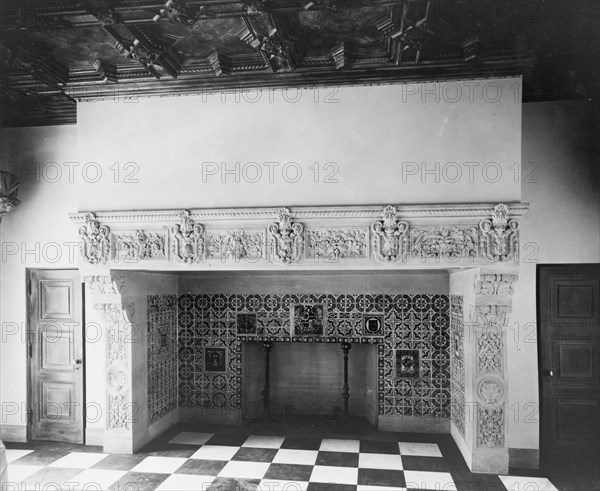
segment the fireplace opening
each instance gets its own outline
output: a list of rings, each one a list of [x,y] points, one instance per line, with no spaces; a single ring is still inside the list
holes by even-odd
[[[249,422],[268,419],[272,421],[283,421],[291,423],[309,418],[316,420],[336,420],[345,416],[344,391],[344,354],[341,343],[305,343],[273,342],[269,350],[269,374],[268,409],[265,403],[266,350],[263,342],[244,342],[242,349],[243,380],[242,389],[243,418]],[[348,416],[365,417],[375,426],[377,411],[377,347],[373,344],[352,343],[348,352]]]

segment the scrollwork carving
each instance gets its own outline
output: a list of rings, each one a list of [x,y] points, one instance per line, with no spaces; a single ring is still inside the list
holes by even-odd
[[[411,229],[411,248],[412,254],[424,258],[442,258],[455,259],[467,257],[468,258],[477,256],[477,230],[473,228],[445,227],[427,227],[423,228],[415,228]]]
[[[274,252],[277,259],[284,264],[288,264],[292,262],[297,262],[302,256],[304,241],[303,235],[304,227],[301,223],[292,222],[289,210],[284,208],[279,211],[279,221],[271,224],[268,229],[269,232],[274,239]]]
[[[503,351],[502,333],[494,330],[489,331],[485,331],[478,335],[476,339],[477,353],[477,363],[478,373],[502,373],[502,349]]]
[[[518,277],[517,275],[507,274],[481,274],[479,280],[476,284],[476,295],[514,295],[514,290],[513,283],[517,281]]]
[[[87,213],[85,219],[85,225],[79,228],[80,240],[80,254],[85,261],[91,264],[105,263],[109,257],[110,246],[109,233],[109,228],[100,224],[94,213]]]
[[[335,261],[345,258],[355,258],[368,257],[368,233],[367,229],[316,229],[307,231],[307,235],[308,249],[312,257],[318,259],[322,258]]]
[[[487,405],[478,405],[478,425],[477,442],[478,446],[491,447],[504,447],[504,413],[503,406],[492,404]]]
[[[473,315],[475,323],[481,326],[485,329],[490,329],[495,330],[498,332],[502,332],[503,328],[507,325],[508,316],[511,311],[511,307],[508,305],[481,305],[475,307]]]
[[[124,287],[124,278],[121,276],[90,276],[85,278],[85,280],[89,285],[90,293],[96,295],[110,295],[123,293]]]
[[[163,258],[166,256],[165,251],[165,239],[164,235],[151,233],[147,234],[144,230],[138,230],[133,234],[128,234],[116,235],[116,248],[115,253],[116,257],[122,256],[125,261],[134,261],[147,260],[155,258]]]
[[[207,240],[207,257],[220,257],[224,261],[238,261],[243,260],[254,261],[262,258],[264,249],[264,234],[259,232],[255,233],[247,233],[240,229],[229,231],[224,234],[219,234],[213,233],[208,235]]]
[[[491,219],[485,219],[480,222],[479,227],[481,232],[480,245],[481,254],[484,259],[494,262],[502,262],[512,260],[518,261],[518,221],[508,218],[509,212],[507,205],[500,203],[494,207]]]
[[[180,222],[172,227],[171,231],[173,238],[173,253],[177,261],[189,264],[200,261],[203,255],[204,249],[204,227],[200,224],[195,223],[191,218],[189,211],[185,210],[180,212]]]
[[[373,233],[372,244],[373,254],[377,260],[382,261],[389,262],[401,260],[405,262],[408,246],[408,234],[409,226],[407,222],[397,220],[397,214],[396,209],[392,206],[387,206],[383,211],[383,220],[375,222],[370,226]]]

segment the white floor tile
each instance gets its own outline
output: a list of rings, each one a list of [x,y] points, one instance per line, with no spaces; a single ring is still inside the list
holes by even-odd
[[[272,479],[263,479],[259,484],[257,491],[307,491],[309,483],[302,481],[291,481]],[[389,489],[386,491],[390,491]]]
[[[536,477],[499,475],[499,477],[506,488],[510,491],[555,491],[558,489],[546,478]]]
[[[404,473],[406,484],[406,488],[410,490],[432,490],[455,491],[456,487],[450,473],[444,472],[409,471],[405,469]]]
[[[356,485],[358,480],[358,469],[356,468],[329,466],[315,466],[313,469],[310,480],[311,482],[328,483],[343,484]]]
[[[133,472],[139,472],[162,473],[170,474],[174,472],[186,462],[186,458],[152,456],[147,457],[130,470]]]
[[[185,474],[172,474],[155,489],[163,491],[189,491],[205,491],[215,478],[214,476],[209,476]]]
[[[8,465],[7,470],[8,473],[7,478],[9,483],[17,483],[23,480],[42,469],[43,469],[43,466],[31,465],[18,465],[14,464],[12,465]]]
[[[400,455],[385,454],[359,453],[359,468],[377,469],[398,470],[402,470],[402,461]]]
[[[75,468],[86,469],[94,465],[109,455],[104,453],[80,452],[71,452],[71,453],[59,459],[48,465],[48,467]]]
[[[185,432],[181,432],[167,443],[176,444],[204,445],[208,440],[214,436],[214,433],[207,433]]]
[[[230,461],[225,466],[219,473],[218,477],[244,478],[250,479],[263,479],[271,463],[256,462]]]
[[[431,443],[409,443],[399,442],[400,455],[413,456],[436,457],[442,457],[441,452],[437,444]]]
[[[33,452],[33,450],[28,450],[10,449],[6,449],[6,453],[7,463],[9,464],[22,457],[28,454]]]
[[[197,450],[190,458],[196,459],[213,460],[229,460],[236,454],[240,447],[232,446],[205,445]]]
[[[71,479],[67,480],[71,483],[74,490],[99,491],[107,489],[127,473],[126,471],[117,470],[87,469],[82,472]]]
[[[270,436],[251,436],[244,442],[243,447],[263,448],[267,448],[276,449],[280,448],[284,440],[284,437]]]
[[[357,453],[359,452],[360,444],[360,440],[336,439],[323,439],[320,447],[320,451],[346,452]]]
[[[273,460],[273,463],[286,464],[309,465],[314,465],[318,455],[318,451],[289,449],[280,449]]]

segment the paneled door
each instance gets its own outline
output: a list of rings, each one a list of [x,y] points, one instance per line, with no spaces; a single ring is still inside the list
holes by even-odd
[[[541,417],[540,436],[541,465],[551,475],[570,475],[588,484],[598,482],[600,459],[600,346],[600,264],[582,264],[578,265],[538,265],[538,325]]]
[[[29,270],[28,286],[29,290],[29,320],[28,339],[29,365],[30,435],[33,440],[44,440],[83,443],[83,379],[84,364],[83,357],[82,288],[78,270]]]

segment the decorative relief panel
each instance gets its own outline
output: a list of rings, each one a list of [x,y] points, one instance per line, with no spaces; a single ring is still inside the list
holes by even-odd
[[[153,423],[173,410],[177,407],[177,324],[176,295],[148,295],[147,300],[147,334],[148,346],[147,350],[148,380],[148,408],[149,422]]]
[[[481,274],[477,283],[476,281],[476,295],[514,295],[514,289],[513,285],[519,277],[515,274]]]
[[[503,366],[502,362],[503,344],[503,333],[494,330],[492,331],[485,331],[476,335],[477,365],[477,370],[478,374],[487,373],[495,373],[502,374]]]
[[[206,255],[210,258],[219,258],[223,261],[256,261],[262,259],[264,254],[265,237],[263,232],[253,232],[240,230],[233,230],[222,233],[207,233],[207,238]]]
[[[504,447],[504,410],[503,406],[493,405],[478,405],[478,412],[477,437],[477,445],[485,447]]]
[[[80,253],[82,258],[87,262],[91,264],[97,264],[106,262],[108,260],[110,251],[109,228],[103,225],[97,220],[95,214],[91,213],[87,213],[85,217],[85,225],[79,228],[80,242]]]
[[[322,294],[200,294],[178,296],[179,362],[179,405],[183,407],[214,407],[231,410],[241,408],[242,369],[241,356],[242,342],[257,341],[302,342],[333,342],[378,343],[378,405],[380,414],[387,414],[450,417],[450,404],[449,301],[446,295]],[[293,335],[292,311],[294,306],[323,307],[324,334]],[[394,372],[396,350],[418,350],[420,370],[417,377],[396,378]],[[221,348],[225,350],[225,372],[206,372],[205,348]],[[381,320],[381,333],[373,334],[364,331],[364,320],[373,317]],[[247,323],[252,334],[241,334],[240,327],[245,316],[253,316]],[[312,317],[322,317],[319,310]]]
[[[450,333],[451,337],[450,368],[451,390],[452,403],[451,404],[451,418],[456,427],[463,436],[465,435],[465,423],[466,419],[465,408],[465,385],[464,333],[463,297],[460,295],[450,295]]]
[[[492,212],[492,219],[488,219],[482,220],[479,225],[481,231],[480,246],[482,257],[486,260],[494,262],[501,262],[513,260],[518,261],[518,224],[516,220],[508,218],[509,214],[509,210],[507,206],[501,203],[495,206]]]
[[[308,256],[317,259],[322,259],[334,261],[346,258],[368,258],[368,230],[359,228],[357,229],[318,229],[306,230],[307,242]]]
[[[114,257],[115,261],[126,261],[135,262],[153,259],[166,259],[166,235],[157,233],[147,233],[143,230],[137,230],[133,233],[129,234],[114,234],[114,244],[115,248]]]
[[[473,318],[474,322],[485,329],[489,330],[492,329],[502,333],[508,322],[508,316],[511,311],[511,306],[507,305],[480,305],[475,307],[473,314]]]
[[[397,212],[395,207],[391,206],[387,206],[383,211],[383,221],[374,222],[371,227],[373,235],[372,241],[373,255],[377,260],[386,262],[405,261],[408,248],[408,232],[409,226],[407,222],[397,220]]]
[[[201,224],[197,224],[191,219],[189,211],[185,210],[180,212],[179,223],[174,225],[171,230],[173,249],[173,254],[178,262],[188,263],[189,264],[201,261],[204,249],[204,228]]]
[[[476,257],[478,240],[476,228],[445,227],[420,227],[410,229],[411,254],[423,258],[451,259],[466,258],[472,258]]]
[[[304,226],[300,223],[296,222],[292,222],[289,210],[284,208],[279,211],[279,221],[271,224],[268,229],[274,243],[273,251],[276,259],[284,264],[293,263],[299,261],[302,256],[304,247],[304,237],[303,239]]]
[[[89,276],[84,279],[89,285],[90,293],[96,295],[103,295],[120,294],[124,292],[124,276],[112,276]]]

